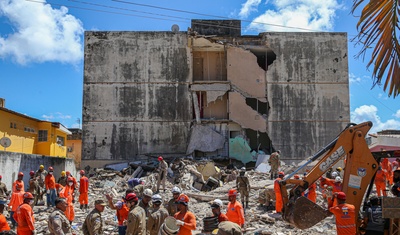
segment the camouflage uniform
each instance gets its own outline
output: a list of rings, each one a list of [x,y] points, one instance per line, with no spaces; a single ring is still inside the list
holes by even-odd
[[[163,160],[161,161],[160,161],[158,169],[159,170],[157,182],[157,190],[158,192],[160,188],[160,184],[162,183],[164,192],[165,190],[165,184],[167,176],[168,163]]]
[[[237,176],[236,181],[236,186],[241,196],[241,201],[243,205],[245,201],[246,203],[246,207],[248,207],[249,196],[250,188],[250,184],[248,178],[248,177],[243,174],[244,175],[241,175]]]
[[[3,198],[3,200],[7,199],[7,198],[9,194],[9,193],[6,186],[3,182],[0,182],[0,200],[2,200]]]
[[[274,179],[278,176],[278,172],[280,165],[280,156],[279,152],[275,152],[273,153],[272,153],[268,161],[271,167],[271,172],[270,170],[271,176],[270,174],[270,179]]]
[[[101,217],[101,213],[96,209],[93,209],[86,218],[83,225],[82,226],[82,231],[84,235],[102,235],[103,233],[103,227],[102,229],[103,222]]]
[[[169,215],[167,210],[164,208],[158,208],[156,209],[152,209],[149,211],[149,215],[147,223],[147,228],[148,234],[153,235],[157,235],[161,226],[163,223],[165,219]]]
[[[173,198],[170,200],[169,201],[166,208],[170,216],[174,216],[176,212],[177,213],[178,211],[177,204],[174,202],[176,202],[175,198]]]
[[[126,235],[146,235],[146,216],[145,212],[143,208],[138,206],[134,206],[136,207],[131,208],[130,213],[129,211],[127,226]]]
[[[38,180],[34,177],[29,179],[29,187],[28,191],[34,196],[34,203],[30,206],[34,207],[32,206],[36,205],[41,193],[39,184]]]
[[[43,171],[38,170],[35,174],[35,178],[39,179],[38,180],[38,182],[40,187],[40,191],[39,195],[38,200],[43,200],[43,194],[46,192],[45,187],[45,178],[48,173],[46,170],[41,170]]]
[[[64,188],[67,184],[67,177],[65,176],[61,176],[57,181],[57,183],[63,186]]]
[[[228,221],[224,221],[220,223],[219,222],[217,235],[239,235],[243,234],[241,228],[238,224]]]
[[[49,216],[48,223],[48,228],[50,232],[50,235],[72,235],[72,231],[69,220],[67,219],[65,215],[60,209],[56,208]]]
[[[260,191],[259,197],[259,201],[261,205],[262,204],[268,207],[271,206],[271,201],[274,201],[276,197],[275,194],[274,189],[274,185],[273,184],[266,186],[266,188],[265,189]]]

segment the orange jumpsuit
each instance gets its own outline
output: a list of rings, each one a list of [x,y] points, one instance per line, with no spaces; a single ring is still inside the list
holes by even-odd
[[[276,202],[275,206],[276,210],[277,213],[281,213],[283,208],[283,204],[282,197],[280,189],[279,181],[283,179],[279,178],[277,178],[274,182],[274,189],[276,198]]]
[[[387,196],[386,191],[386,175],[384,171],[380,170],[379,169],[376,173],[375,179],[374,181],[376,188],[378,196],[378,197],[384,196]]]
[[[315,203],[316,203],[317,194],[316,193],[316,187],[317,187],[316,183],[314,183],[310,185],[308,189],[309,190],[307,196],[307,198]]]
[[[79,199],[79,203],[82,205],[87,205],[88,203],[88,197],[89,181],[87,177],[86,176],[82,176],[80,179],[79,194],[80,192]]]
[[[116,215],[118,220],[118,224],[119,226],[123,226],[123,222],[126,220],[128,220],[129,210],[129,209],[124,201],[119,201],[116,206],[117,208]]]
[[[46,188],[47,190],[50,189],[56,189],[55,177],[53,175],[49,174],[47,176],[46,174],[45,181]]]
[[[30,205],[26,203],[25,203],[18,207],[17,211],[14,215],[14,219],[16,220],[18,224],[17,231],[17,235],[32,235],[34,230],[35,230],[34,226],[35,220],[34,221],[33,211]]]
[[[386,176],[386,180],[388,180],[390,185],[394,184],[393,183],[393,175],[392,166],[388,159],[386,157],[381,163],[382,170],[385,172]]]
[[[335,215],[336,221],[337,235],[355,235],[356,233],[356,217],[355,208],[353,205],[344,203],[345,204],[339,204],[335,206],[329,207],[329,211]]]
[[[184,225],[180,226],[179,233],[178,231],[177,235],[190,235],[192,234],[192,230],[195,230],[196,228],[196,220],[195,216],[192,212],[188,211],[184,212],[186,213],[177,212],[174,216],[175,219],[180,220],[184,222]]]
[[[242,227],[244,224],[245,223],[244,212],[242,205],[237,201],[236,201],[233,203],[229,202],[228,204],[226,216],[228,217],[229,221],[233,222],[237,224]]]
[[[60,192],[60,197],[66,198],[66,201],[68,205],[65,212],[65,215],[69,221],[73,221],[74,219],[75,214],[74,212],[73,197],[73,193],[74,191],[73,186],[66,185]]]
[[[21,190],[22,192],[26,192],[23,190],[25,189],[24,186],[24,182],[22,181],[17,180],[15,181],[14,182],[12,188],[12,192],[15,193],[13,192],[18,192],[16,189],[16,185],[17,183],[21,185],[22,189]]]
[[[0,232],[6,231],[10,231],[10,228],[8,224],[4,215],[2,214],[0,214]]]

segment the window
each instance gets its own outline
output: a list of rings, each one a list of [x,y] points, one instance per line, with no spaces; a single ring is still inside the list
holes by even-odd
[[[10,122],[10,128],[13,128],[13,124],[14,123]]]
[[[46,130],[39,130],[38,135],[39,135],[38,137],[38,141],[41,142],[46,142],[48,137],[47,138],[48,134],[48,131]]]
[[[60,146],[64,146],[65,140],[65,138],[60,136],[57,136],[57,144]]]

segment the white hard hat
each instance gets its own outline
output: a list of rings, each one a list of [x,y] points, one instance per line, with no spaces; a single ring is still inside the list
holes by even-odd
[[[180,194],[181,193],[181,189],[179,187],[175,186],[172,188],[172,193],[179,193]]]
[[[338,175],[339,174],[335,171],[334,172],[333,171],[331,175],[333,176],[331,177],[337,177]]]
[[[215,204],[219,206],[220,207],[224,206],[223,205],[223,203],[220,199],[216,199],[211,203],[214,204]]]
[[[340,176],[338,176],[335,178],[335,182],[341,182],[342,180]]]
[[[155,202],[162,202],[162,198],[160,194],[156,194],[152,196],[152,200],[153,204]]]
[[[243,167],[239,170],[244,171],[246,171],[246,169],[247,168]]]
[[[151,189],[145,189],[143,193],[144,196],[147,196],[152,197],[153,195],[153,193]]]

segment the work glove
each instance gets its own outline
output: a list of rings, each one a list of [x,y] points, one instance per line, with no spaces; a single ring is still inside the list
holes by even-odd
[[[50,194],[50,189],[49,189],[45,192],[48,194]]]
[[[176,220],[176,225],[179,226],[183,226],[184,224],[184,222],[180,220]]]

